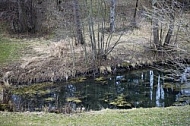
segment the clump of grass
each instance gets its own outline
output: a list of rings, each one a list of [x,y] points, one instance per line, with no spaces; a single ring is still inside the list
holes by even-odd
[[[149,126],[158,126],[162,125],[169,126],[188,126],[190,123],[190,106],[183,106],[179,107],[157,108],[148,108],[144,109],[142,108],[138,109],[122,110],[111,110],[107,109],[100,111],[95,111],[83,113],[73,114],[68,114],[70,115],[65,114],[43,113],[29,113],[31,112],[20,113],[0,112],[0,117],[1,123],[0,121],[1,126],[8,126],[6,125],[13,126],[20,126],[29,125],[44,126],[48,125],[53,126],[64,126],[68,125],[71,126],[75,125],[80,126],[124,126],[134,126],[138,125]]]

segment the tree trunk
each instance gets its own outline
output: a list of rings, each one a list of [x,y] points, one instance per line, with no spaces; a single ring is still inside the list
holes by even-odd
[[[27,21],[26,20],[27,18],[24,7],[24,2],[21,0],[17,0],[18,8],[18,18],[21,25],[20,31],[21,30],[20,32],[25,32],[27,29]]]
[[[153,8],[157,7],[157,0],[152,0],[152,7],[154,10],[153,9],[152,23],[153,34],[153,38],[154,44],[156,48],[159,46],[159,32],[158,17],[156,15],[156,10]]]
[[[110,32],[114,32],[115,30],[115,7],[116,1],[115,0],[111,0],[110,11]]]
[[[76,44],[81,43],[79,44],[84,44],[84,42],[82,30],[80,18],[79,11],[79,5],[78,0],[73,0],[74,6],[73,10],[74,9],[75,22],[76,28],[76,34],[77,40]]]
[[[170,22],[169,27],[167,34],[165,38],[164,45],[169,45],[170,43],[171,38],[174,28],[174,23],[172,22]]]
[[[28,23],[27,24],[28,32],[34,33],[35,31],[36,18],[35,17],[36,14],[34,9],[33,6],[33,0],[29,0],[28,7],[28,13],[27,17],[28,15],[27,21]]]
[[[176,13],[172,12],[174,7],[174,1],[172,0],[171,8],[172,10],[169,15],[170,16],[170,20],[169,27],[167,34],[165,38],[164,45],[169,45],[170,43],[171,38],[173,33],[174,28],[174,24],[175,20],[174,22],[175,18],[175,14]]]
[[[135,11],[133,17],[133,19],[131,23],[133,25],[131,26],[135,28],[136,26],[137,28],[136,17],[137,13],[138,5],[139,0],[136,0],[136,4]]]

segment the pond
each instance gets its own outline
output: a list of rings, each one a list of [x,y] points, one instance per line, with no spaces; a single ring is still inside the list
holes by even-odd
[[[43,86],[44,84],[36,84],[36,86],[27,88],[27,87],[19,89],[13,93],[12,95],[12,99],[14,106],[14,111],[37,111],[62,112],[69,113],[75,111],[80,111],[99,110],[107,108],[114,109],[118,109],[137,108],[142,107],[146,108],[151,107],[165,107],[173,105],[180,91],[177,87],[173,86],[177,84],[166,83],[163,78],[163,74],[157,71],[148,69],[149,70],[138,70],[120,74],[103,77],[95,78],[96,79],[90,78],[80,78],[66,82],[59,82],[51,84],[48,86]],[[23,94],[19,93],[18,94],[18,90],[24,92]],[[34,87],[37,89],[32,90]]]

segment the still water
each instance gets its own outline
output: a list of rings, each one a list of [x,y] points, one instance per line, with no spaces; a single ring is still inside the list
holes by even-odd
[[[139,71],[134,71],[117,75],[104,77],[105,78],[88,79],[81,81],[59,82],[54,84],[54,86],[44,88],[44,93],[42,94],[38,93],[38,91],[32,95],[20,95],[12,94],[12,100],[15,107],[15,111],[43,111],[44,107],[48,108],[48,110],[53,110],[63,108],[68,104],[72,109],[77,110],[78,108],[83,109],[86,111],[93,110],[100,110],[106,108],[113,108],[115,109],[124,108],[153,107],[166,107],[172,105],[176,99],[176,94],[179,92],[163,88],[164,81],[162,78],[162,74],[156,71],[150,70],[137,70]]]

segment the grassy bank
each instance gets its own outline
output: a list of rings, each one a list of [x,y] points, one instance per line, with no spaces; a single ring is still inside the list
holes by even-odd
[[[0,65],[12,62],[15,60],[16,60],[20,57],[22,49],[24,49],[25,45],[26,44],[20,44],[20,42],[14,41],[0,36]]]
[[[82,113],[66,115],[62,114],[46,113],[29,113],[31,112],[20,113],[0,112],[0,125],[3,126],[24,126],[28,125],[41,126],[75,126],[73,125],[80,126],[138,126],[159,126],[163,125],[168,126],[188,126],[190,123],[190,106],[182,106],[184,107],[180,107],[158,108],[150,108],[146,109],[140,108],[141,109],[124,110],[107,110],[107,109],[100,111]]]

